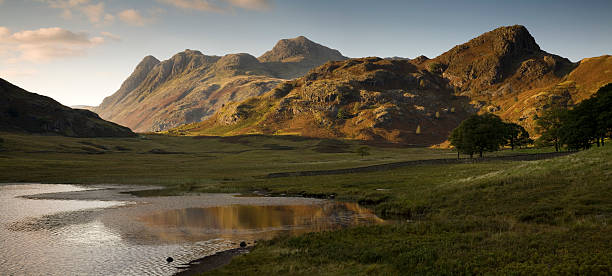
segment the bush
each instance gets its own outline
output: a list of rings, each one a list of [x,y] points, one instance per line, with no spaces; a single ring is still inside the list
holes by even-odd
[[[443,64],[438,62],[433,62],[428,65],[428,68],[430,72],[439,74],[443,72],[445,69]]]
[[[337,119],[342,120],[347,119],[349,116],[347,112],[346,112],[344,108],[339,108],[338,111],[337,115]]]
[[[370,155],[370,148],[366,146],[362,146],[357,149],[357,154],[358,154],[362,157],[364,157]]]

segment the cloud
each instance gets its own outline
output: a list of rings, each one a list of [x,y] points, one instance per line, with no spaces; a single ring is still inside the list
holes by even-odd
[[[114,16],[111,14],[105,13],[105,6],[103,2],[93,5],[87,5],[80,8],[82,12],[89,20],[91,22],[95,24],[106,24],[110,23],[114,20]]]
[[[113,34],[109,32],[101,32],[101,35],[115,41],[121,41],[121,38],[117,35]]]
[[[19,32],[14,33],[8,37],[7,41],[13,41],[21,43],[30,44],[39,44],[53,42],[68,44],[88,44],[93,42],[89,38],[87,33],[75,33],[68,30],[57,27],[52,28],[42,28],[35,30],[27,30]]]
[[[264,11],[264,10],[268,10],[272,7],[271,6],[270,2],[267,0],[227,0],[230,4],[231,5],[245,9]]]
[[[143,26],[150,22],[149,20],[144,18],[140,13],[139,11],[132,9],[126,9],[128,10],[121,11],[118,15],[119,19],[124,22],[130,25],[137,26]]]
[[[86,4],[90,2],[89,0],[41,0],[44,2],[48,3],[50,7],[54,8],[63,9],[67,9],[77,7],[77,6]]]
[[[10,34],[10,30],[8,28],[0,26],[0,42],[4,37],[8,37]]]
[[[88,33],[80,32],[74,32],[64,29],[56,27],[52,28],[42,28],[35,30],[26,30],[12,33],[8,28],[0,27],[0,56],[4,57],[8,63],[16,63],[21,61],[40,62],[44,62],[60,58],[71,57],[85,55],[88,49],[97,46],[106,42],[105,37],[117,41],[118,37],[109,33],[102,33],[101,36],[90,37]]]
[[[231,10],[234,8],[240,8],[250,10],[256,10],[261,11],[268,10],[272,7],[269,0],[157,0],[159,2],[174,6],[181,9],[202,11],[223,13]]]
[[[112,23],[114,21],[114,17],[111,13],[106,13],[105,8],[104,2],[99,2],[96,4],[89,4],[92,2],[89,0],[39,0],[46,3],[50,6],[49,7],[62,10],[61,17],[65,19],[72,19],[75,11],[81,14],[85,17],[92,23],[96,25],[104,25]]]

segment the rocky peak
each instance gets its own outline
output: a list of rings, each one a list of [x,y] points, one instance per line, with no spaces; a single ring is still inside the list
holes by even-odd
[[[273,49],[265,53],[257,59],[262,62],[293,62],[329,60],[342,60],[347,59],[339,51],[321,45],[310,40],[303,36],[300,36],[292,39],[282,39],[275,45]]]
[[[520,63],[528,59],[542,57],[548,54],[541,50],[535,40],[524,26],[518,25],[501,27],[483,34],[463,44],[455,46],[447,52],[432,60],[427,63],[439,63],[443,65],[445,76],[450,79],[453,85],[461,87],[466,90],[471,89],[481,89],[501,82],[506,78],[513,74],[513,70],[520,65]]]
[[[121,100],[133,90],[137,88],[146,78],[151,71],[152,71],[154,67],[161,63],[156,57],[148,55],[138,64],[133,72],[122,84],[119,90],[114,94],[110,96],[105,98],[100,106],[110,106],[115,104]]]
[[[137,65],[134,71],[122,85],[120,90],[124,90],[128,92],[132,90],[138,86],[146,77],[149,73],[156,65],[161,62],[156,58],[154,56],[148,55]]]

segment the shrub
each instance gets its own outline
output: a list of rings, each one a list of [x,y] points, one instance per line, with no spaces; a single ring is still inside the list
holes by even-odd
[[[366,146],[362,146],[357,149],[357,153],[362,157],[364,157],[370,155],[370,148]]]
[[[443,64],[438,62],[433,62],[428,65],[428,67],[429,71],[433,73],[438,73],[438,74],[443,72],[444,70],[445,69]]]

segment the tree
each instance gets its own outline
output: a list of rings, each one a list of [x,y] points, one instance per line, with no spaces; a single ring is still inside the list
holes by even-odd
[[[520,147],[529,144],[534,142],[530,137],[528,132],[521,126],[515,123],[505,123],[505,135],[506,145],[510,146],[513,151],[516,146]]]
[[[559,131],[560,144],[567,145],[567,149],[574,150],[587,149],[591,147],[591,143],[595,140],[599,141],[599,129],[597,119],[597,112],[596,108],[597,102],[597,98],[591,98],[583,101],[572,110],[568,111],[562,122]]]
[[[612,133],[612,83],[600,88],[592,97],[581,102],[570,110],[559,108],[553,108],[548,110],[536,121],[537,125],[537,130],[541,131],[542,135],[538,140],[538,144],[547,144],[554,145],[557,151],[564,145],[571,150],[589,149],[594,142],[599,146],[604,144],[605,137],[610,137]]]
[[[600,88],[596,93],[594,97],[598,99],[596,105],[597,115],[596,113],[598,127],[598,142],[599,140],[603,146],[605,137],[609,137],[612,138],[612,82]]]
[[[357,149],[357,153],[362,157],[364,157],[370,155],[370,148],[366,146],[362,146]]]
[[[464,121],[456,128],[452,131],[449,138],[451,145],[455,147],[460,153],[469,154],[471,159],[475,153],[478,153],[481,158],[484,152],[490,152],[498,150],[501,146],[506,144],[506,124],[498,116],[489,113],[481,115],[473,115]]]
[[[546,110],[542,115],[537,118],[536,123],[536,129],[541,135],[537,142],[541,145],[550,145],[554,146],[556,151],[559,152],[561,145],[560,134],[560,129],[564,121],[567,116],[567,110],[559,107],[553,107],[553,108]]]

